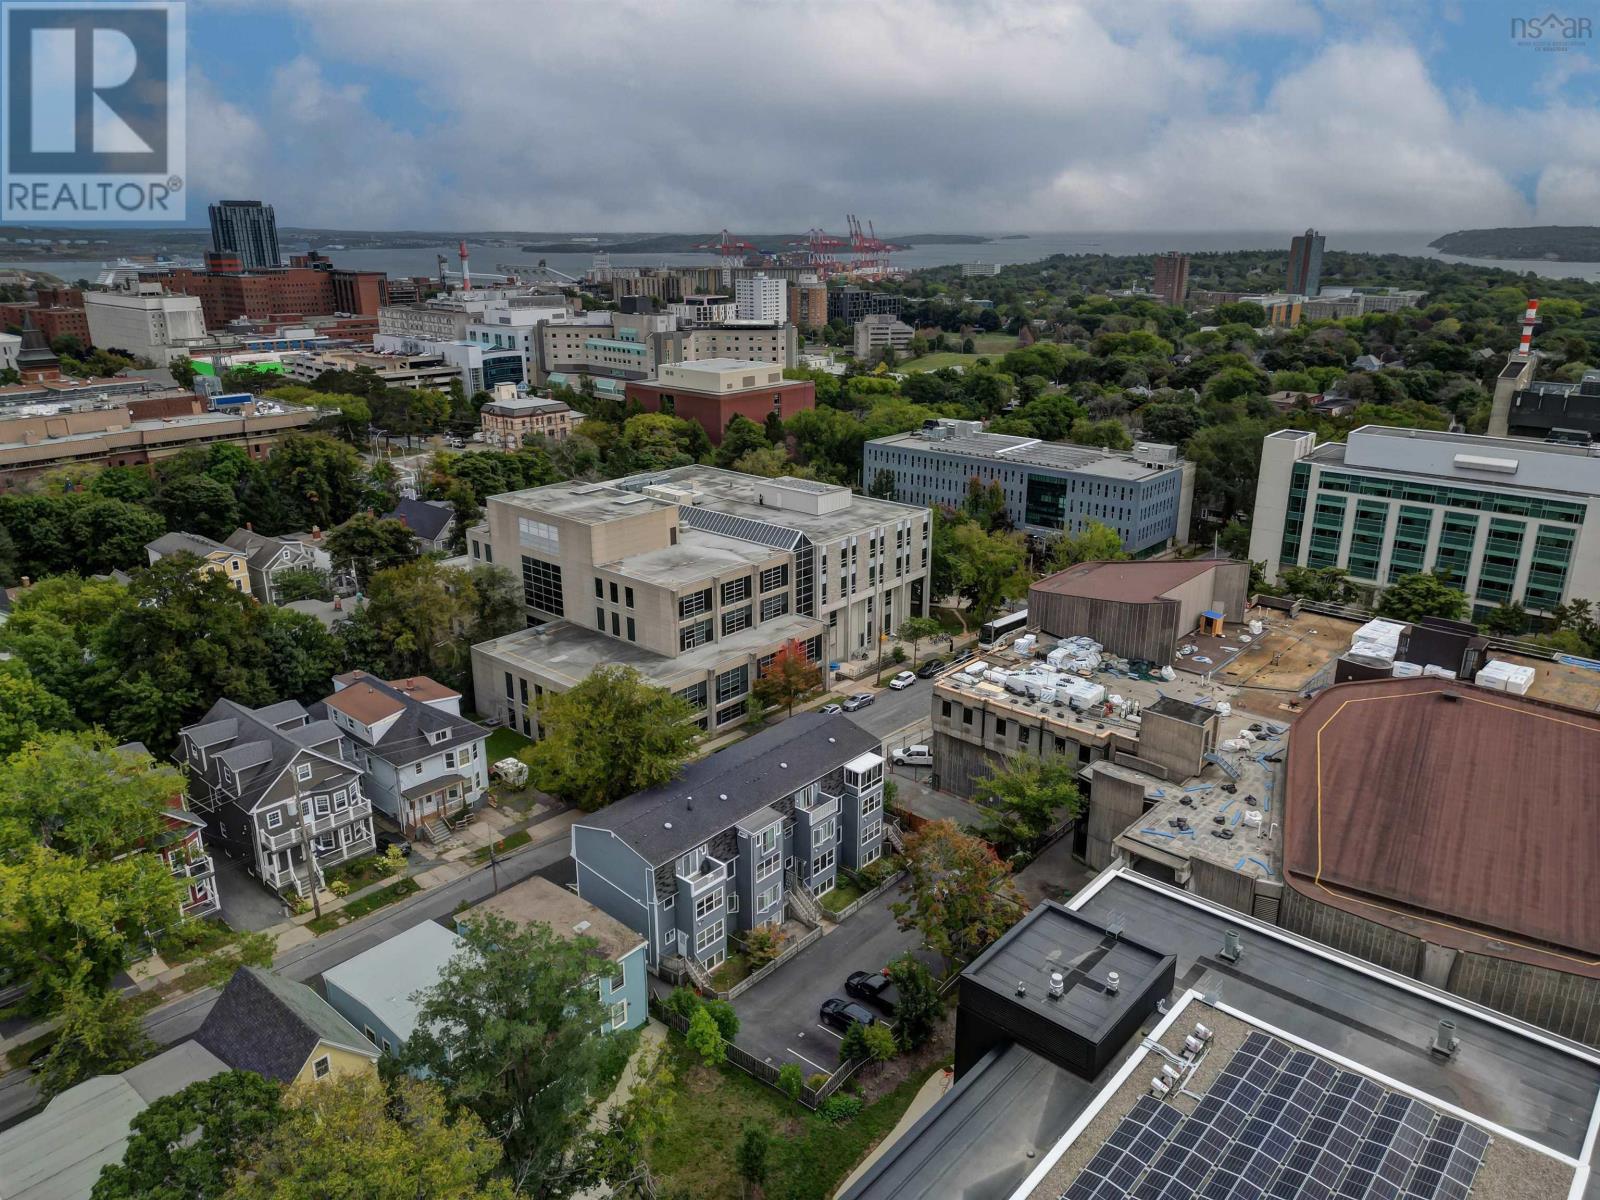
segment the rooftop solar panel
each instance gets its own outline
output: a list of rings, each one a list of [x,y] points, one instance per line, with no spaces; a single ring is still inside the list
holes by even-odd
[[[1266,1034],[1252,1032],[1223,1066],[1188,1116],[1173,1103],[1141,1096],[1064,1193],[1061,1200],[1466,1200],[1491,1139],[1484,1131]]]

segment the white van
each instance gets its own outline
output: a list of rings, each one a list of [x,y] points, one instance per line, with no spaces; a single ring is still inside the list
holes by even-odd
[[[895,750],[892,754],[892,760],[896,765],[907,766],[933,766],[933,755],[930,745],[918,744]]]

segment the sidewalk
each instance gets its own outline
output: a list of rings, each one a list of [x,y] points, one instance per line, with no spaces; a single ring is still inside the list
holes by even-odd
[[[666,1039],[667,1030],[664,1025],[652,1017],[640,1029],[640,1040],[610,1095],[594,1108],[587,1125],[592,1130],[598,1130],[603,1126],[613,1110],[626,1101],[639,1079],[640,1063],[653,1058]],[[601,1184],[594,1188],[586,1189],[575,1194],[574,1200],[607,1200],[613,1193],[608,1186]]]

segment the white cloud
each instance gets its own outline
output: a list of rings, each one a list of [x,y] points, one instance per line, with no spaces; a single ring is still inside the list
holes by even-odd
[[[1600,118],[1574,113],[1577,139],[1539,137],[1558,102],[1510,113],[1446,94],[1403,35],[1327,43],[1318,9],[1304,0],[1160,0],[1133,6],[1122,0],[874,0],[554,3],[490,0],[458,5],[408,0],[281,0],[315,35],[305,56],[281,65],[266,96],[227,103],[201,77],[192,88],[191,176],[211,190],[273,198],[286,221],[302,225],[544,230],[733,228],[752,232],[842,226],[845,211],[873,218],[880,229],[1256,229],[1284,224],[1379,229],[1507,223],[1594,207]],[[1262,93],[1254,72],[1230,59],[1237,38],[1286,35],[1306,60]],[[385,113],[380,98],[345,80],[374,72],[413,91],[417,112]],[[1533,179],[1533,206],[1513,185]]]

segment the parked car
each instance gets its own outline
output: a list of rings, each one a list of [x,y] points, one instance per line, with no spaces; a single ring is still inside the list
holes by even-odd
[[[969,648],[956,652],[948,661],[948,665],[954,666],[968,661],[975,657],[974,651]]]
[[[844,712],[855,712],[874,703],[876,697],[871,693],[864,692],[854,694],[844,701],[842,708]]]
[[[931,766],[933,762],[933,755],[931,746],[924,744],[916,744],[894,750],[891,757],[894,764],[902,766]]]
[[[889,683],[889,687],[894,690],[902,690],[913,685],[916,681],[916,675],[907,669],[898,673]]]
[[[397,848],[402,856],[409,857],[412,851],[411,843],[401,835],[382,832],[377,832],[375,840],[376,848],[379,853],[385,853],[392,846]]]
[[[924,679],[931,679],[941,671],[945,665],[943,660],[936,658],[926,661],[916,672],[918,677]]]
[[[892,1014],[897,1004],[892,982],[884,971],[875,972],[855,971],[846,979],[845,990],[849,995],[872,1003],[885,1013]]]
[[[877,1017],[862,1005],[836,997],[831,997],[822,1003],[819,1016],[823,1022],[842,1031],[848,1029],[853,1022],[869,1026],[878,1023]]]
[[[819,713],[823,715],[830,715],[837,714],[843,711],[841,705],[837,703],[830,703],[820,706]]]

